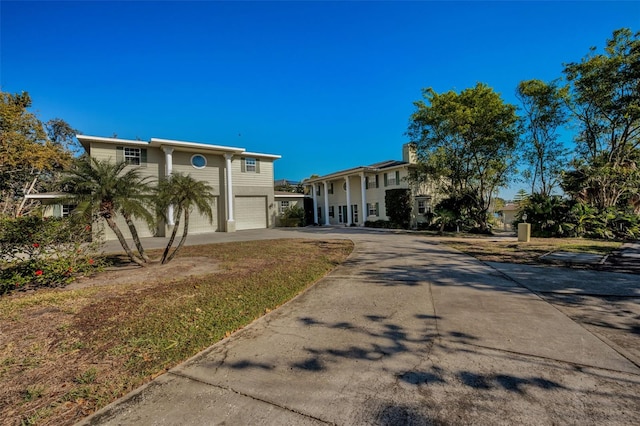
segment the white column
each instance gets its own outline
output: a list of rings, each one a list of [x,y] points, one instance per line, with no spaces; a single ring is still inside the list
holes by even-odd
[[[362,208],[361,212],[360,212],[362,225],[364,226],[364,224],[368,215],[367,203],[366,198],[366,184],[365,175],[363,171],[361,174],[361,188],[362,204]]]
[[[325,225],[330,225],[329,212],[328,186],[328,182],[324,181],[323,183],[324,187],[324,195],[325,215]]]
[[[227,215],[227,219],[226,228],[227,232],[235,232],[235,224],[233,206],[234,199],[233,196],[232,173],[232,162],[233,154],[224,154],[226,171],[226,193]]]
[[[319,223],[318,222],[317,205],[317,203],[316,183],[312,183],[312,189],[313,209],[313,214],[314,222],[313,220],[314,225]]]
[[[163,146],[162,149],[165,154],[165,174],[166,178],[170,177],[172,173],[172,154],[175,148]],[[168,224],[170,226],[175,226],[174,217],[174,209],[173,205],[170,205],[167,210]]]
[[[347,225],[351,225],[352,223],[351,202],[351,197],[349,181],[349,176],[345,176],[346,187],[347,211]]]

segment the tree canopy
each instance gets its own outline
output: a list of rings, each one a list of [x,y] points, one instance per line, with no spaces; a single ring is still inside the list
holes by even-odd
[[[559,139],[559,131],[567,121],[567,112],[565,106],[565,97],[566,91],[559,87],[556,82],[546,83],[540,80],[535,79],[520,82],[516,91],[516,96],[520,100],[523,113],[524,133],[522,152],[524,160],[529,167],[524,174],[527,180],[531,182],[531,193],[541,193],[548,196],[559,183],[560,178],[567,161],[568,150]]]
[[[567,173],[563,186],[564,191],[601,209],[627,203],[640,192],[640,172],[638,168],[640,154],[640,32],[634,34],[628,29],[624,28],[615,31],[607,42],[603,53],[597,53],[595,47],[579,62],[566,64],[564,70],[569,94],[568,105],[577,123],[579,132],[575,138],[577,153],[572,170]]]
[[[488,213],[492,199],[497,189],[506,186],[515,172],[516,152],[520,131],[515,106],[504,102],[500,96],[485,84],[479,83],[474,87],[459,92],[451,91],[439,94],[430,88],[423,90],[423,100],[414,102],[416,110],[411,116],[407,134],[415,147],[420,164],[413,178],[417,180],[432,179],[439,183],[444,194],[449,197],[467,197],[470,217],[481,230],[488,230]]]
[[[64,120],[56,119],[49,122],[46,127],[29,109],[32,105],[31,98],[27,92],[13,94],[0,91],[0,185],[1,205],[0,215],[18,216],[28,213],[30,207],[23,196],[27,194],[52,190],[60,171],[71,164],[72,154],[68,148],[76,132]]]

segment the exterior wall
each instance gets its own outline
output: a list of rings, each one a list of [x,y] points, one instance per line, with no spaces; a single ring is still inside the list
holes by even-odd
[[[376,173],[365,173],[370,185],[365,191],[366,204],[362,204],[361,172],[356,171],[349,176],[350,204],[358,206],[358,220],[353,222],[358,225],[364,225],[364,221],[389,220],[386,213],[385,196],[387,190],[403,188],[411,190],[412,204],[412,227],[416,227],[418,223],[428,221],[423,213],[418,213],[418,200],[424,200],[427,212],[437,202],[434,185],[425,183],[418,185],[409,183],[409,165],[404,165],[384,169]],[[327,180],[328,188],[333,184],[333,194],[328,193],[329,209],[333,208],[334,215],[329,217],[329,224],[334,225],[347,224],[348,218],[344,216],[340,222],[339,207],[347,205],[346,191],[344,188],[345,178],[342,176],[337,178]],[[317,206],[321,209],[321,214],[318,218],[318,224],[325,224],[325,216],[324,185],[322,181],[316,181],[316,196]],[[377,215],[369,215],[367,204],[377,204],[378,208]],[[374,186],[378,175],[378,187]],[[386,184],[385,183],[385,174],[387,174]],[[395,178],[398,171],[398,179]]]
[[[96,142],[92,142],[90,150],[91,157],[99,160],[115,162],[117,154],[117,146],[129,146],[142,148],[147,150],[147,160],[146,164],[138,166],[128,166],[125,170],[133,168],[138,169],[141,176],[150,178],[149,180],[152,185],[156,184],[160,176],[164,176],[164,155],[160,149],[145,146],[145,144],[135,145],[111,144]],[[132,219],[140,236],[140,237],[159,236],[163,236],[165,231],[162,223],[159,223],[157,228],[151,229],[144,220]],[[122,216],[118,215],[115,220],[116,224],[125,236],[125,238],[129,238],[130,234],[127,224]],[[106,224],[101,222],[101,229],[106,240],[113,240],[117,239],[116,235]]]
[[[225,230],[227,212],[226,179],[226,161],[222,153],[213,153],[204,149],[195,148],[191,149],[178,146],[166,145],[174,149],[172,153],[172,172],[187,174],[197,179],[207,181],[212,187],[216,200],[213,204],[214,221],[212,226],[206,217],[194,212],[190,218],[190,228],[194,233]],[[274,171],[274,159],[251,154],[246,156],[238,154],[233,157],[231,162],[234,202],[236,197],[266,197],[267,227],[274,227],[278,209],[274,197],[273,181]],[[104,161],[117,161],[117,147],[126,146],[146,149],[147,162],[139,166],[126,166],[138,168],[142,177],[149,177],[152,184],[165,177],[166,173],[165,152],[159,147],[149,145],[145,142],[110,142],[91,141],[90,146],[91,157]],[[156,229],[149,229],[143,221],[133,220],[141,236],[165,236],[170,234],[172,228],[160,221]],[[259,172],[243,172],[242,161],[244,157],[255,158],[259,161]],[[205,156],[207,163],[204,168],[198,169],[192,166],[191,159],[195,153]],[[116,222],[128,239],[129,232],[123,218],[118,215]],[[103,226],[105,238],[109,240],[117,239],[115,235],[107,226]]]
[[[266,158],[238,155],[234,155],[232,162],[232,178],[234,199],[239,196],[267,196],[267,227],[274,227],[277,214],[277,207],[274,197],[273,179],[274,173],[273,160]],[[259,172],[254,172],[242,171],[242,159],[247,157],[259,159]]]
[[[276,215],[275,226],[283,226],[282,219],[281,206],[281,202],[287,202],[288,204],[287,208],[296,206],[304,210],[304,196],[301,194],[293,194],[290,196],[279,194],[275,196],[275,205]]]
[[[365,175],[369,180],[369,187],[365,191],[366,204],[378,203],[378,214],[374,216],[369,216],[365,206],[362,202],[361,177],[360,173],[349,176],[349,184],[351,205],[358,205],[358,219],[356,224],[363,225],[365,221],[384,220],[388,220],[385,207],[385,192],[390,189],[405,188],[409,188],[408,177],[408,168],[404,166],[400,168],[397,167],[375,173],[366,173]],[[333,194],[328,194],[329,206],[333,206],[334,216],[329,218],[330,224],[335,225],[347,223],[347,218],[340,222],[338,207],[347,205],[347,194],[344,188],[345,178],[341,177],[327,181],[329,185],[333,182]],[[321,209],[322,217],[318,219],[321,224],[324,224],[325,210],[323,183],[316,183],[316,186],[320,188],[320,195],[316,196],[318,205]],[[395,181],[395,171],[399,171],[399,181],[391,183],[391,175]],[[375,181],[376,174],[378,177],[378,188],[375,187]],[[388,176],[386,187],[384,176],[386,172]]]

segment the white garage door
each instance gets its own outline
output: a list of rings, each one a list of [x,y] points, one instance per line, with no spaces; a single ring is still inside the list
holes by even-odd
[[[199,213],[195,208],[191,210],[189,222],[189,228],[188,233],[191,234],[213,232],[218,231],[218,219],[219,215],[218,210],[218,197],[215,197],[211,205],[213,217],[213,222],[210,224],[208,217]],[[181,223],[177,235],[182,235],[184,215],[181,219]]]
[[[267,218],[266,197],[235,197],[235,212],[236,230],[255,229],[267,228]]]

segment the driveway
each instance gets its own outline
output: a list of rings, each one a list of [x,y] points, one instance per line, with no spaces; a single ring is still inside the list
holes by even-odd
[[[86,420],[82,424],[139,425],[267,424],[271,425],[360,424],[636,424],[640,414],[640,370],[637,360],[608,339],[603,339],[544,298],[538,291],[519,284],[517,274],[501,271],[422,236],[372,230],[319,228],[302,231],[278,230],[262,231],[261,237],[351,238],[357,244],[349,260],[300,296]],[[627,333],[638,338],[640,318],[634,318]],[[593,271],[584,279],[600,283],[608,278]],[[536,270],[537,281],[545,282],[545,270]],[[628,297],[629,304],[637,306],[638,298]],[[565,270],[568,280],[575,271]]]

